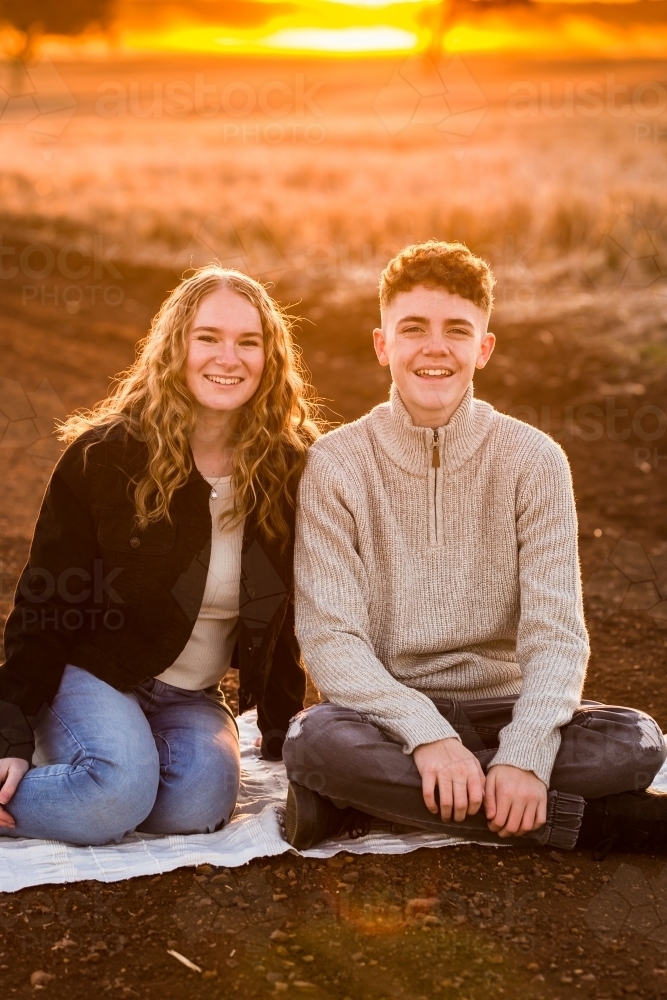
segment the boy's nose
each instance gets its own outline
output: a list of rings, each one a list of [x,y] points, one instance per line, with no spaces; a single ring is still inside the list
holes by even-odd
[[[442,341],[434,339],[434,340],[428,342],[424,347],[424,353],[430,356],[444,356],[448,355],[449,351],[448,345]]]

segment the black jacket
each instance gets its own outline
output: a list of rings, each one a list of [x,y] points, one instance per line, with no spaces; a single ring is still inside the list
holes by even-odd
[[[201,607],[209,564],[212,529],[209,501],[210,487],[194,466],[187,483],[175,492],[170,507],[172,525],[163,520],[141,531],[136,528],[130,478],[146,467],[147,447],[119,429],[103,440],[94,428],[67,447],[51,476],[38,517],[29,556],[18,583],[13,608],[4,629],[5,661],[0,668],[0,757],[15,756],[30,761],[34,747],[33,728],[43,708],[54,700],[67,662],[87,670],[119,690],[130,691],[171,665],[186,645]],[[239,711],[257,706],[263,756],[278,759],[290,717],[303,707],[306,680],[294,631],[293,588],[293,540],[294,510],[285,497],[285,516],[290,526],[290,538],[285,550],[264,540],[251,513],[246,519],[243,532],[239,635],[232,663],[239,671]],[[82,451],[92,441],[84,463]]]

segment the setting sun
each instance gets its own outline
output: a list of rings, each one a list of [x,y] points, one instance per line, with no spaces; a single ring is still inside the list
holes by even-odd
[[[48,54],[121,52],[131,55],[178,52],[253,54],[302,54],[344,56],[440,50],[463,53],[490,52],[563,58],[575,55],[632,58],[660,57],[667,46],[667,30],[660,0],[606,3],[584,3],[577,0],[530,0],[513,6],[499,0],[475,3],[464,0],[405,0],[399,3],[380,0],[298,0],[292,4],[271,0],[247,0],[243,3],[179,4],[166,6],[121,0],[114,8],[111,30],[104,37],[92,31],[74,41],[53,35],[42,40],[39,47]]]

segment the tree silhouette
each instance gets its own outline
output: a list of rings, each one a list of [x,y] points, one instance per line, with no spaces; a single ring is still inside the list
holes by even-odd
[[[435,62],[442,57],[444,40],[447,33],[461,15],[475,16],[484,11],[493,8],[508,8],[518,6],[526,7],[531,4],[534,0],[440,0],[431,7],[426,9],[425,13],[430,33],[430,41],[426,52]]]
[[[0,23],[14,28],[21,36],[20,48],[12,54],[22,62],[28,61],[33,52],[36,41],[42,34],[55,34],[73,36],[80,34],[87,28],[96,25],[103,28],[109,23],[114,0],[0,0]]]

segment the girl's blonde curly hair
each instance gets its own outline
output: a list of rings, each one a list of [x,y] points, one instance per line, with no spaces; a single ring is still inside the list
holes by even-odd
[[[89,429],[100,428],[104,437],[120,428],[147,445],[149,458],[145,471],[134,480],[134,500],[139,528],[164,518],[170,521],[169,509],[174,492],[186,483],[193,465],[188,439],[196,424],[194,400],[186,385],[185,374],[189,331],[199,303],[214,290],[225,286],[246,297],[259,311],[264,336],[265,366],[257,392],[236,417],[234,457],[234,505],[224,519],[233,523],[254,511],[260,528],[268,539],[286,539],[289,532],[281,499],[286,496],[291,507],[308,448],[321,432],[314,396],[292,336],[293,321],[271,297],[262,284],[239,271],[211,263],[197,270],[170,293],[152,322],[149,335],[139,343],[135,363],[117,377],[109,395],[90,410],[78,410],[58,425],[58,438],[69,444]]]

